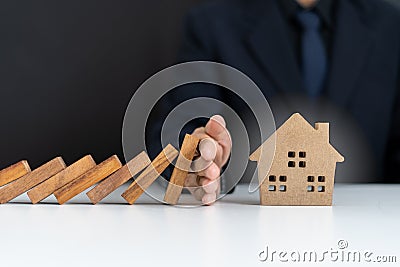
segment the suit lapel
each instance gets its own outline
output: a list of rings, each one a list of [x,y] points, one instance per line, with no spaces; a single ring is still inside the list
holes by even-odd
[[[359,77],[370,47],[372,38],[368,28],[363,22],[359,12],[349,1],[341,0],[338,4],[335,41],[334,42],[331,68],[330,75],[328,79],[327,93],[329,98],[334,102],[342,106],[348,105],[353,94],[354,90],[363,88],[356,88],[356,82]]]
[[[263,1],[262,6],[257,6],[258,11],[254,11],[259,14],[255,16],[253,12],[252,18],[256,17],[260,19],[252,21],[250,34],[246,39],[248,45],[256,62],[268,73],[270,78],[274,83],[279,91],[287,93],[293,93],[304,92],[304,88],[302,78],[300,72],[291,43],[287,29],[284,24],[284,18],[280,15],[280,11],[276,1]]]

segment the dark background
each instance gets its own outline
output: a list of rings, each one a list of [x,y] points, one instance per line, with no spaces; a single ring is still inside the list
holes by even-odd
[[[0,1],[0,133],[0,169],[22,159],[28,159],[32,169],[60,154],[68,165],[86,154],[92,154],[97,163],[116,153],[123,160],[121,140],[122,124],[125,110],[133,93],[145,80],[158,71],[175,63],[176,55],[179,48],[183,18],[188,9],[200,2],[199,0],[173,0],[111,1],[107,0],[73,1]]]
[[[35,1],[31,0],[7,1],[1,0],[0,5],[0,145],[0,169],[22,159],[27,159],[34,168],[56,156],[61,155],[68,165],[85,154],[92,154],[98,163],[113,154],[117,154],[123,161],[121,141],[122,121],[128,103],[136,88],[153,74],[167,66],[174,65],[181,38],[183,16],[190,8],[203,1],[197,0],[145,0],[139,1],[125,0]],[[399,0],[391,0],[398,4]]]

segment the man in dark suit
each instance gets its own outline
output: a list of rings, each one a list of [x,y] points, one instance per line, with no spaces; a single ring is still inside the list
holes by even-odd
[[[343,125],[342,129],[331,136],[351,136],[345,140],[331,140],[346,157],[348,164],[347,172],[339,173],[340,181],[349,181],[349,176],[363,178],[355,181],[384,181],[376,179],[384,177],[387,182],[393,182],[399,175],[398,166],[400,161],[400,18],[398,10],[381,0],[253,0],[234,1],[230,1],[206,4],[192,11],[187,18],[181,56],[182,61],[206,60],[220,62],[236,68],[248,75],[259,87],[270,103],[279,126],[290,113],[300,111],[310,120],[329,120],[337,130]],[[170,98],[166,113],[180,101],[195,96],[208,95],[229,103],[239,112],[246,108],[222,89],[208,86],[196,86],[189,90],[179,89]],[[224,158],[213,167],[219,171],[225,162],[230,151],[229,140],[224,138],[222,147],[217,148],[216,158]],[[201,174],[202,179],[188,179],[189,185],[211,185],[216,178],[215,170],[210,171],[211,175],[206,171]],[[209,144],[202,148],[201,154],[214,154],[209,151],[220,145],[221,140],[214,138],[215,133],[208,133],[206,127],[197,129],[195,133],[201,132],[202,139],[207,136],[214,140],[217,146]],[[207,197],[205,202],[212,202],[219,187],[215,185],[203,192]],[[218,117],[219,126],[208,127],[218,132],[225,132],[223,119]],[[323,108],[309,108],[316,104]],[[369,169],[373,164],[375,169]],[[192,128],[200,125],[193,124]]]

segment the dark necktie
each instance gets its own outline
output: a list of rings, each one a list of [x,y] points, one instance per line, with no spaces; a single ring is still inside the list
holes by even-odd
[[[297,14],[297,19],[303,29],[301,41],[301,60],[302,72],[305,86],[308,93],[311,97],[319,96],[323,88],[327,72],[327,59],[324,44],[319,31],[320,27],[320,17],[315,13],[311,11],[302,11]]]

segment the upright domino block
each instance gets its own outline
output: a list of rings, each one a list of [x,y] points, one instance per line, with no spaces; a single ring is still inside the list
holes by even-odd
[[[133,204],[142,194],[159,176],[177,156],[178,152],[173,146],[169,144],[164,149],[152,162],[135,180],[130,186],[122,195],[122,196],[129,204]]]
[[[92,168],[96,166],[96,164],[91,155],[87,155],[66,168],[62,171],[58,173],[42,183],[35,187],[30,191],[29,190],[28,195],[32,203],[35,204],[41,201],[63,186],[77,178]]]
[[[30,167],[27,161],[23,160],[8,167],[0,171],[0,187],[12,182],[25,175],[31,171]]]
[[[106,179],[104,180],[91,190],[86,194],[94,205],[103,199],[138,173],[148,166],[151,162],[147,154],[143,151],[131,160],[125,165],[120,169]]]
[[[107,177],[122,167],[122,165],[120,161],[116,155],[114,155],[88,171],[76,179],[67,184],[54,192],[54,194],[60,204],[63,204],[80,193]]]
[[[182,191],[186,177],[190,168],[191,163],[196,151],[199,141],[199,139],[191,135],[187,134],[184,139],[181,150],[171,177],[164,199],[166,203],[175,205],[178,201]]]
[[[0,204],[6,203],[27,191],[46,180],[57,173],[63,170],[66,166],[64,162],[61,157],[57,157],[29,173],[9,184],[5,186],[0,189]]]

